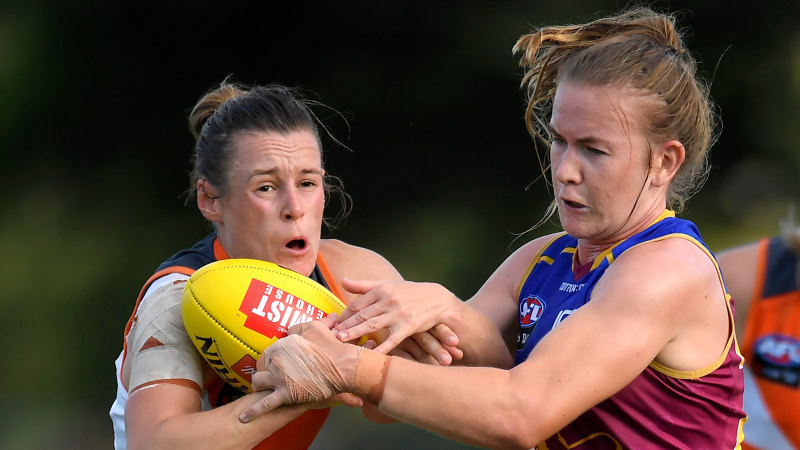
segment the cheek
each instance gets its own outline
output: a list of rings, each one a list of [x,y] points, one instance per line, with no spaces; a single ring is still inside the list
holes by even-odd
[[[315,214],[316,215],[322,216],[325,204],[325,197],[324,193],[320,193],[322,194],[317,195],[312,199],[311,203],[311,207]]]

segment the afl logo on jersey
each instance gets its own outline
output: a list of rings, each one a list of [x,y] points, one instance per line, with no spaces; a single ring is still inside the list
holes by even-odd
[[[800,342],[791,337],[778,334],[772,334],[763,337],[756,341],[754,348],[759,357],[763,359],[764,361],[777,366],[790,367],[800,367]]]
[[[545,302],[536,296],[531,296],[522,300],[519,304],[519,323],[522,328],[529,328],[534,327],[542,315],[545,307]]]
[[[795,388],[800,387],[800,342],[795,337],[778,334],[766,335],[755,341],[753,359],[750,366],[756,376],[768,379],[774,382]]]

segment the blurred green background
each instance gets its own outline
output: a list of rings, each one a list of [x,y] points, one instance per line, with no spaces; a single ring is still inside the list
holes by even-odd
[[[566,0],[558,2],[305,2],[73,1],[0,3],[0,247],[3,251],[0,327],[0,447],[10,449],[48,448],[103,449],[114,446],[107,411],[115,395],[114,364],[122,342],[121,334],[141,284],[164,258],[201,238],[209,229],[193,206],[184,206],[192,142],[185,116],[198,97],[229,74],[246,83],[278,82],[310,89],[326,104],[342,112],[348,122],[321,110],[321,118],[346,148],[325,138],[327,170],[341,177],[356,206],[344,227],[325,234],[376,250],[393,262],[407,279],[441,281],[462,297],[470,296],[509,253],[532,236],[555,229],[552,224],[514,239],[539,220],[550,195],[538,175],[538,163],[524,127],[520,70],[510,50],[517,37],[537,25],[571,22],[615,11],[623,2]],[[655,1],[654,6],[677,12],[705,79],[713,80],[711,92],[719,107],[724,130],[711,155],[713,170],[704,190],[691,201],[683,215],[697,222],[712,248],[718,249],[774,233],[800,191],[797,124],[800,107],[800,27],[797,3],[733,1]],[[404,425],[376,426],[343,407],[337,408],[314,448],[460,448],[464,447]]]

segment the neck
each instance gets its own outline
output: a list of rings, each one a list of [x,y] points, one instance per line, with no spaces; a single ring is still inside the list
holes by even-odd
[[[665,206],[648,213],[641,219],[637,220],[634,226],[625,225],[620,230],[611,237],[606,239],[579,238],[576,253],[577,264],[584,264],[595,259],[601,254],[620,242],[644,230],[654,223],[659,220],[666,211]]]

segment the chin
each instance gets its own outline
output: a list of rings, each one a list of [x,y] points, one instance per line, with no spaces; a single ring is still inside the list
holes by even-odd
[[[316,259],[309,261],[302,260],[286,261],[279,261],[275,263],[285,268],[293,271],[299,274],[306,276],[310,276],[314,269],[316,264]]]
[[[585,239],[591,237],[591,232],[584,227],[577,224],[573,224],[567,223],[566,224],[562,224],[562,228],[571,236],[580,239]]]

